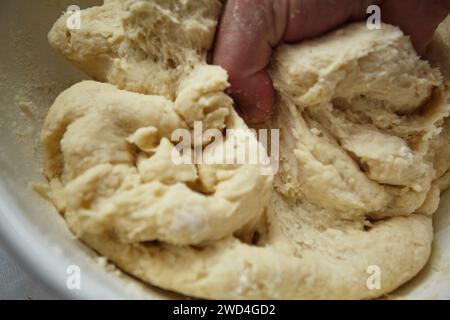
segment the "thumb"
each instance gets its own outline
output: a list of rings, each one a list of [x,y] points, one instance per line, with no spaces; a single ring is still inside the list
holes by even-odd
[[[231,85],[230,93],[247,122],[255,123],[267,120],[272,115],[275,93],[270,76],[265,70],[270,60],[272,49],[282,37],[285,29],[288,0],[273,1],[269,0],[229,0],[226,5],[217,34],[213,63],[221,66],[228,71]]]

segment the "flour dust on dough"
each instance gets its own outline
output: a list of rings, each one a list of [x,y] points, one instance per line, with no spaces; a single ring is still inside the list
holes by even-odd
[[[362,23],[351,24],[321,38],[296,45],[282,45],[277,51],[270,68],[279,97],[274,118],[263,127],[281,129],[281,148],[280,171],[274,178],[263,176],[257,165],[175,165],[169,159],[174,147],[170,133],[177,128],[192,129],[194,121],[203,121],[205,128],[248,128],[233,110],[231,100],[224,92],[228,85],[226,72],[219,67],[206,65],[207,51],[211,49],[221,5],[219,1],[157,1],[108,0],[103,5],[81,11],[82,30],[67,30],[64,15],[56,23],[49,35],[50,45],[95,80],[80,83],[62,93],[51,107],[43,128],[42,139],[46,154],[45,172],[52,186],[52,200],[64,216],[71,230],[83,241],[127,272],[148,283],[194,297],[230,299],[373,298],[392,291],[416,275],[428,260],[433,236],[432,216],[439,202],[440,191],[448,187],[450,130],[447,88],[440,72],[418,57],[409,40],[395,27],[386,25],[380,30],[369,31]],[[374,265],[381,269],[381,289],[371,291],[367,288],[368,267]],[[247,146],[252,151],[257,150],[258,142],[254,140]],[[226,151],[230,146],[225,139],[219,147]]]

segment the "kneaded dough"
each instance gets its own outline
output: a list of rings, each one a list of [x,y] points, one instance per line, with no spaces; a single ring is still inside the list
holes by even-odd
[[[194,297],[228,299],[357,299],[378,297],[395,289],[416,275],[428,260],[433,236],[432,215],[439,202],[440,191],[447,187],[450,163],[450,134],[448,94],[440,72],[418,57],[409,41],[396,26],[383,25],[382,30],[368,30],[363,23],[352,24],[315,40],[296,45],[281,45],[269,67],[279,95],[274,119],[262,127],[281,129],[280,169],[274,178],[262,175],[258,165],[175,165],[169,159],[174,147],[170,134],[177,128],[192,129],[194,121],[203,121],[204,128],[249,130],[233,109],[231,100],[224,92],[228,85],[226,72],[219,67],[206,65],[207,50],[211,48],[220,9],[220,1],[151,1],[109,0],[102,6],[82,10],[82,30],[67,30],[64,15],[56,23],[49,35],[50,44],[97,81],[82,82],[62,93],[51,108],[44,124],[42,139],[46,155],[45,172],[52,186],[52,200],[64,216],[71,230],[83,241],[125,271],[148,283]],[[367,283],[375,265],[381,273],[381,287],[368,289]],[[259,152],[261,146],[254,138],[247,146],[251,152]],[[217,147],[226,152],[234,147],[229,138]]]

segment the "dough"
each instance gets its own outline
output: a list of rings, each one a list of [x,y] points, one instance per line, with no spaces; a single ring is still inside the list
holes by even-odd
[[[95,80],[114,84],[120,88],[147,94],[163,95],[174,100],[180,79],[199,64],[205,64],[207,50],[211,47],[214,39],[215,29],[221,8],[221,3],[217,0],[199,0],[195,1],[167,0],[138,1],[124,0],[105,0],[104,5],[83,10],[81,18],[82,26],[80,30],[67,29],[67,16],[63,16],[56,22],[48,36],[50,44],[64,56]]]
[[[170,141],[172,132],[181,128],[190,128],[191,123],[186,122],[182,116],[184,110],[202,109],[197,120],[220,129],[224,127],[245,130],[246,126],[231,108],[231,99],[222,92],[227,86],[225,71],[219,67],[203,66],[193,74],[174,103],[161,96],[151,96],[122,91],[111,85],[90,81],[79,83],[60,95],[48,115],[41,135],[47,152],[47,176],[63,187],[57,203],[71,227],[81,239],[85,233],[99,234],[113,232],[122,242],[131,244],[157,240],[177,245],[196,245],[208,241],[219,240],[258,220],[265,209],[270,193],[272,177],[261,175],[258,165],[213,165],[175,164],[172,160],[172,152],[177,152],[174,144]],[[224,142],[207,151],[224,148],[231,154],[233,137],[227,136]],[[248,145],[249,152],[257,152],[259,145],[254,136]]]
[[[82,82],[62,93],[51,107],[43,128],[42,139],[46,155],[45,172],[51,183],[53,202],[63,214],[71,230],[83,241],[127,272],[151,284],[195,297],[227,299],[357,299],[378,297],[395,289],[418,273],[428,260],[433,236],[431,215],[437,208],[440,193],[447,185],[450,162],[447,88],[439,71],[417,56],[409,40],[395,27],[384,24],[382,30],[370,31],[361,23],[352,24],[315,40],[296,45],[282,45],[277,51],[270,68],[279,96],[274,119],[262,127],[281,129],[279,173],[273,178],[262,175],[258,165],[176,165],[169,160],[175,144],[169,138],[174,129],[183,128],[191,130],[195,121],[203,121],[204,128],[249,130],[232,108],[232,101],[224,92],[228,85],[226,71],[206,64],[207,50],[211,48],[220,7],[219,1],[152,1],[108,0],[103,6],[82,10],[82,30],[66,30],[66,15],[58,20],[49,35],[50,44],[97,81]],[[381,270],[381,287],[372,290],[366,285],[373,265]],[[227,152],[234,147],[227,136],[217,148]],[[247,149],[258,153],[262,146],[252,138]]]

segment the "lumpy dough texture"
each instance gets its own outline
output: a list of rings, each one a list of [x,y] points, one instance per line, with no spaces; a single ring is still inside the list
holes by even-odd
[[[82,238],[85,233],[99,234],[112,231],[123,243],[138,243],[158,240],[177,245],[195,245],[223,238],[258,220],[265,208],[270,190],[271,178],[260,174],[258,166],[246,165],[212,165],[176,164],[172,154],[179,152],[170,140],[172,132],[178,129],[189,129],[191,124],[182,117],[184,107],[190,110],[203,107],[196,120],[218,129],[229,128],[245,130],[245,124],[231,109],[231,99],[222,92],[227,86],[225,71],[218,67],[204,66],[192,74],[176,100],[172,102],[161,96],[152,96],[122,91],[109,84],[87,81],[77,84],[60,95],[48,115],[42,135],[47,154],[47,175],[56,184],[61,185],[60,196],[56,202],[75,232]],[[208,149],[212,154],[216,149],[232,153],[232,137],[228,136],[223,142]],[[258,152],[258,142],[254,137],[248,144],[249,152]]]
[[[82,26],[80,30],[67,29],[67,15],[58,20],[49,34],[49,41],[52,46],[73,63],[97,81],[112,83],[120,88],[143,93],[163,95],[171,99],[175,98],[180,79],[198,65],[204,63],[208,49],[212,46],[218,17],[220,13],[221,5],[219,1],[207,0],[168,0],[137,1],[133,0],[105,0],[103,6],[95,7],[82,11],[81,15]]]
[[[418,273],[428,260],[433,236],[432,215],[439,203],[440,191],[449,186],[450,128],[447,88],[439,71],[418,57],[407,38],[395,27],[384,25],[382,29],[370,31],[362,24],[352,24],[320,38],[297,45],[282,45],[277,51],[270,68],[279,96],[274,119],[265,124],[264,128],[281,128],[280,169],[274,179],[261,175],[260,167],[252,165],[175,165],[169,158],[175,147],[169,136],[173,130],[180,128],[192,129],[194,121],[203,121],[204,128],[248,128],[232,108],[232,101],[224,92],[228,85],[226,71],[206,64],[207,50],[211,48],[221,2],[209,0],[148,1],[108,0],[103,6],[82,10],[82,30],[67,30],[65,15],[58,20],[49,35],[50,44],[94,79],[108,84],[92,81],[82,82],[62,93],[51,108],[43,128],[42,139],[46,153],[46,173],[52,185],[52,199],[74,233],[90,246],[129,273],[151,284],[195,297],[232,299],[363,298],[378,297],[395,289]],[[381,287],[372,291],[366,285],[375,265],[381,272]],[[217,148],[226,151],[234,146],[225,139]],[[248,147],[252,153],[259,149],[257,140],[252,140]]]

